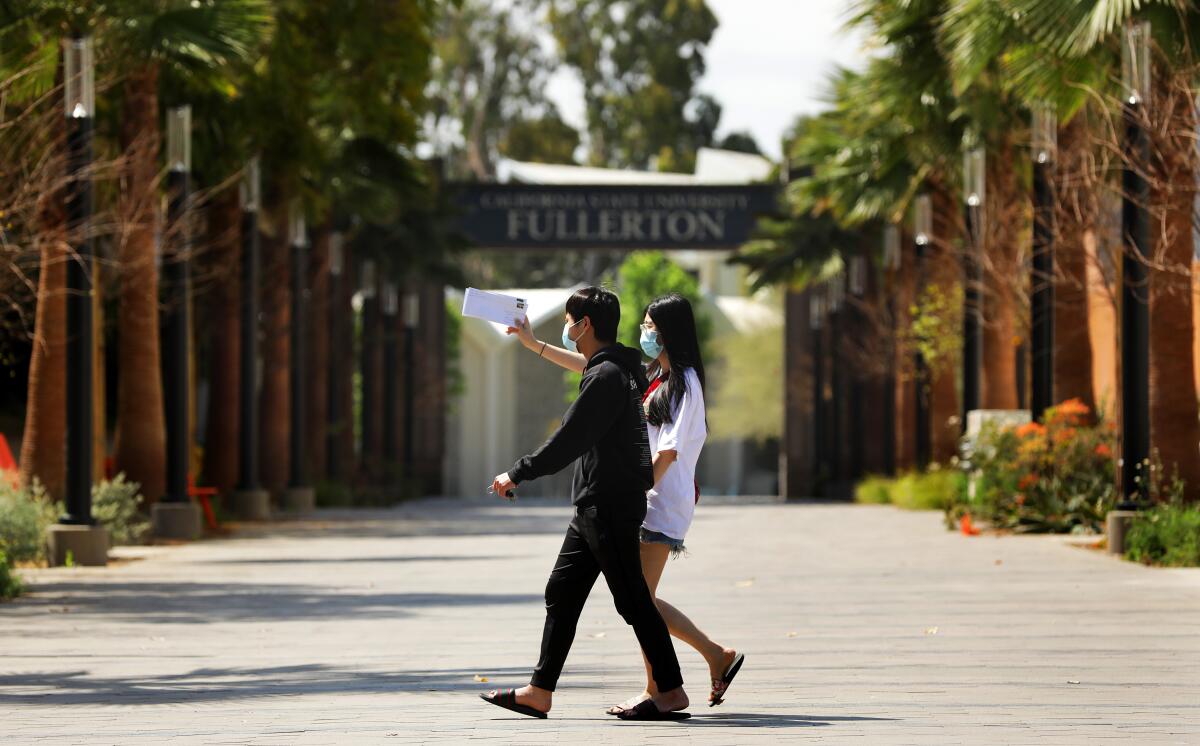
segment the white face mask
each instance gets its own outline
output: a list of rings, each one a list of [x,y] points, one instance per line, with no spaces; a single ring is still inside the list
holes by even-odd
[[[574,324],[568,324],[564,322],[564,325],[562,335],[562,341],[565,348],[571,352],[578,352],[577,340],[571,339],[569,335],[569,332],[572,327],[582,322],[582,319]]]

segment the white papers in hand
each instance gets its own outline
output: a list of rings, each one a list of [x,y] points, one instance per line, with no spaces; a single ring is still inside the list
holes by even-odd
[[[492,292],[485,291],[474,288],[466,288],[462,312],[464,316],[479,318],[506,326],[514,326],[526,317],[527,304],[525,299]]]

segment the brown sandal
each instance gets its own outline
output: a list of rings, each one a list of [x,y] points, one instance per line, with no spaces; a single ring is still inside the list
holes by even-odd
[[[721,679],[713,679],[709,704],[710,708],[723,703],[724,696],[729,686],[732,682],[742,666],[745,657],[743,653],[738,653],[731,664],[726,670]]]

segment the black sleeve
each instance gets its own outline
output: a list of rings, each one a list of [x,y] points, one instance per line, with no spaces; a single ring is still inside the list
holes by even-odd
[[[593,374],[584,376],[578,397],[568,409],[560,426],[541,447],[533,453],[518,460],[507,473],[514,483],[532,480],[558,472],[592,448],[618,417],[625,403],[625,394],[620,384],[619,376],[597,370]]]

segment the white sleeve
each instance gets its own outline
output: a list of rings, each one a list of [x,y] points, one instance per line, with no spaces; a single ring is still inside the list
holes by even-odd
[[[666,423],[661,427],[658,445],[658,451],[672,450],[679,451],[681,441],[690,441],[698,438],[703,439],[705,432],[705,410],[703,397],[698,378],[694,371],[689,370],[685,376],[685,392],[672,422]]]

